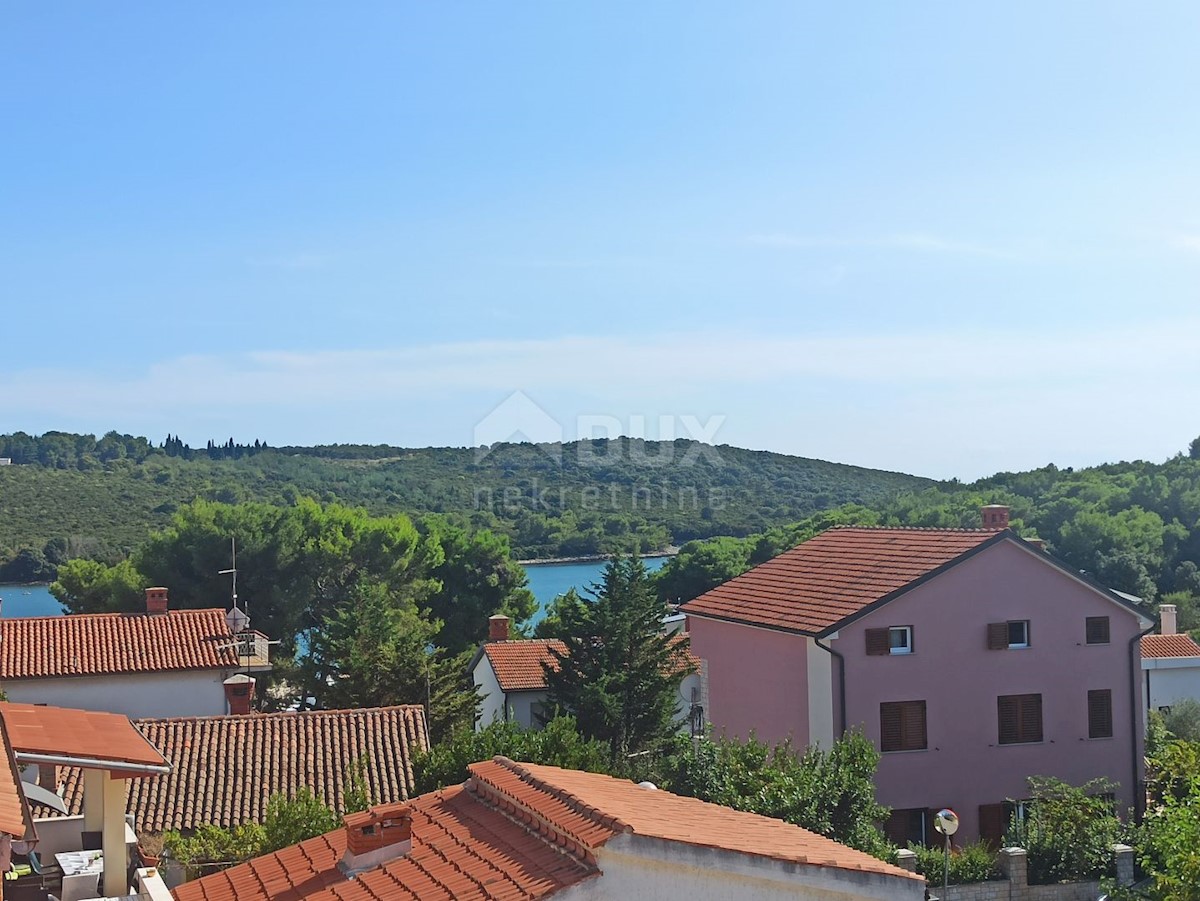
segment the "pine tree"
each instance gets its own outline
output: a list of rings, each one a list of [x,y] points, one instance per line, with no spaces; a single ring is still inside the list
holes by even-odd
[[[685,657],[687,643],[662,634],[662,619],[668,610],[651,588],[644,565],[637,557],[612,559],[601,582],[581,605],[563,609],[566,654],[553,653],[558,660],[558,668],[546,667],[549,706],[572,713],[585,737],[601,740],[609,746],[614,761],[634,752],[655,748],[670,739],[676,730],[675,716],[680,700],[679,686],[690,670]]]

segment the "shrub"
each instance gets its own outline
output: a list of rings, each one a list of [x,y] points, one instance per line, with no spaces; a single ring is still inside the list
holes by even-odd
[[[1115,786],[1102,778],[1077,787],[1049,777],[1029,777],[1032,801],[1026,803],[1024,817],[1014,819],[1005,838],[1006,845],[1023,847],[1027,850],[1029,883],[1036,885],[1099,879],[1111,874],[1112,867],[1111,845],[1120,838],[1121,825],[1114,812],[1110,794]]]
[[[1001,878],[996,854],[983,841],[952,849],[949,864],[949,884],[965,884],[982,882]],[[926,877],[930,886],[942,885],[945,874],[945,854],[943,848],[918,845],[909,846],[917,854],[916,863],[917,872]]]

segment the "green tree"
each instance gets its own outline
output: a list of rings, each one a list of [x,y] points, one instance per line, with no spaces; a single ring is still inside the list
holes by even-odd
[[[609,750],[603,743],[585,739],[578,732],[574,719],[570,717],[557,717],[547,722],[543,730],[525,730],[513,721],[497,721],[477,731],[472,728],[459,729],[445,741],[431,747],[427,753],[418,756],[413,763],[415,789],[419,794],[463,782],[468,776],[467,765],[500,756],[518,761],[592,772],[612,774]]]
[[[1188,698],[1177,701],[1170,705],[1170,710],[1162,715],[1163,724],[1172,737],[1183,741],[1195,743],[1200,741],[1200,701]]]
[[[439,583],[422,605],[429,618],[442,623],[437,642],[451,653],[458,653],[476,646],[487,637],[487,617],[499,613],[507,614],[518,626],[533,616],[537,603],[528,588],[528,579],[524,570],[512,559],[507,538],[485,530],[469,531],[434,518],[428,518],[421,524],[429,539],[441,548],[441,561],[430,568],[430,576]]]
[[[144,588],[149,584],[128,559],[111,566],[89,559],[72,559],[58,568],[57,579],[50,587],[50,591],[68,613],[97,612],[110,612],[134,610],[144,601]]]
[[[410,601],[394,596],[385,586],[367,583],[352,587],[346,601],[326,615],[321,627],[310,632],[308,649],[300,662],[306,694],[318,708],[332,709],[409,704],[425,705],[431,737],[447,735],[457,727],[474,723],[479,697],[466,682],[466,655],[450,655],[433,643],[440,624],[426,620]]]
[[[752,737],[745,742],[729,738],[693,740],[681,736],[675,739],[674,753],[663,759],[661,776],[665,789],[730,807],[782,819],[872,854],[882,855],[888,846],[879,826],[889,811],[876,801],[874,779],[880,754],[859,731],[846,732],[828,751],[812,747],[799,754],[787,741],[772,747]]]
[[[574,617],[580,617],[584,603],[576,589],[572,588],[566,592],[557,596],[546,606],[544,615],[534,628],[534,637],[539,638],[560,638],[568,632],[566,623]]]
[[[1050,884],[1059,882],[1099,879],[1109,875],[1112,868],[1112,844],[1120,838],[1121,828],[1110,799],[1114,784],[1102,779],[1093,780],[1081,786],[1074,786],[1052,777],[1028,777],[1032,801],[1026,802],[1024,817],[1014,819],[1005,837],[1006,844],[1025,848],[1028,853],[1029,880],[1031,884]]]
[[[753,548],[747,540],[726,537],[686,543],[678,554],[665,564],[653,578],[654,586],[660,597],[669,603],[682,603],[692,599],[746,571],[750,565],[750,555]]]
[[[279,793],[269,799],[263,823],[263,844],[257,853],[266,854],[336,829],[340,823],[338,815],[327,807],[306,787],[300,787],[291,799]]]
[[[668,608],[653,594],[643,562],[635,557],[618,557],[607,565],[598,593],[576,609],[566,608],[564,641],[567,653],[550,652],[558,659],[558,668],[546,667],[549,706],[574,714],[583,735],[607,743],[614,761],[632,752],[661,747],[675,732],[680,683],[690,670],[684,659],[687,641],[675,642],[662,633],[662,620]]]

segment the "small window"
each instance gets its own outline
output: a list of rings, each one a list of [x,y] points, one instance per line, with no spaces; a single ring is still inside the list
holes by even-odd
[[[912,845],[925,845],[935,838],[940,838],[931,828],[930,823],[933,811],[928,808],[911,808],[907,809],[893,809],[884,825],[885,834],[895,844],[902,848]]]
[[[1110,644],[1110,622],[1108,616],[1086,617],[1086,644]]]
[[[880,704],[881,743],[881,752],[923,750],[927,748],[926,719],[926,701],[885,702]]]
[[[1030,646],[1029,635],[1029,621],[1008,621],[1008,648],[1013,649],[1026,648]]]
[[[1026,695],[1003,696],[998,697],[998,744],[1034,743],[1043,741],[1042,714],[1042,696],[1038,694],[1024,694]]]
[[[900,627],[892,627],[888,630],[889,634],[889,653],[893,655],[911,654],[913,650],[912,636],[913,638],[913,630],[911,626],[902,626]]]
[[[1088,690],[1088,712],[1089,738],[1093,739],[1113,737],[1112,697],[1110,689]]]

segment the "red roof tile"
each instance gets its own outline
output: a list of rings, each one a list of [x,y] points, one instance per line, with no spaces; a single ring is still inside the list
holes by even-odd
[[[979,530],[840,527],[828,530],[681,606],[685,614],[713,617],[813,634],[817,634],[877,601],[1006,532]]]
[[[558,663],[551,650],[566,655],[566,645],[558,639],[535,639],[489,642],[484,645],[484,652],[490,663],[502,691],[506,692],[526,690],[537,690],[546,688],[543,663],[557,670]]]
[[[567,653],[566,645],[559,639],[535,639],[489,642],[483,645],[483,653],[487,656],[502,691],[507,692],[537,690],[543,690],[547,688],[543,663],[557,671],[558,659],[551,653],[552,649],[563,655]],[[689,649],[685,653],[682,663],[690,669],[700,670],[700,661]],[[679,644],[686,636],[674,636],[673,643]]]
[[[180,610],[158,615],[138,614],[82,614],[63,616],[0,619],[0,680],[195,669],[233,668],[239,666],[222,609]]]
[[[6,702],[0,702],[0,712],[9,742],[14,752],[99,760],[116,764],[132,764],[144,766],[163,766],[167,761],[133,725],[128,718],[120,714]]]
[[[629,833],[800,864],[838,868],[912,880],[923,878],[790,824],[663,792],[645,790],[625,780],[498,759],[472,765],[469,783],[413,800],[412,851],[350,879],[337,867],[345,848],[344,828],[176,888],[177,901],[303,901],[398,901],[402,899],[541,899],[591,876],[602,878],[594,853],[614,837]]]
[[[0,832],[22,839],[33,830],[31,813],[23,791],[20,787],[20,774],[1,717],[0,720],[0,779]]]
[[[135,724],[173,766],[170,774],[134,781],[128,786],[126,810],[133,815],[138,832],[155,833],[170,829],[189,829],[208,823],[226,827],[263,820],[270,795],[291,792],[306,785],[323,804],[337,811],[344,810],[344,788],[361,760],[367,791],[372,803],[382,804],[409,799],[413,786],[412,758],[429,747],[424,712],[418,704],[380,708],[188,718],[137,720]],[[83,787],[79,768],[64,768],[61,772],[64,802],[72,815],[82,813]],[[38,816],[51,815],[39,807]]]
[[[1141,656],[1147,658],[1200,657],[1200,646],[1188,634],[1144,635],[1140,640]]]

